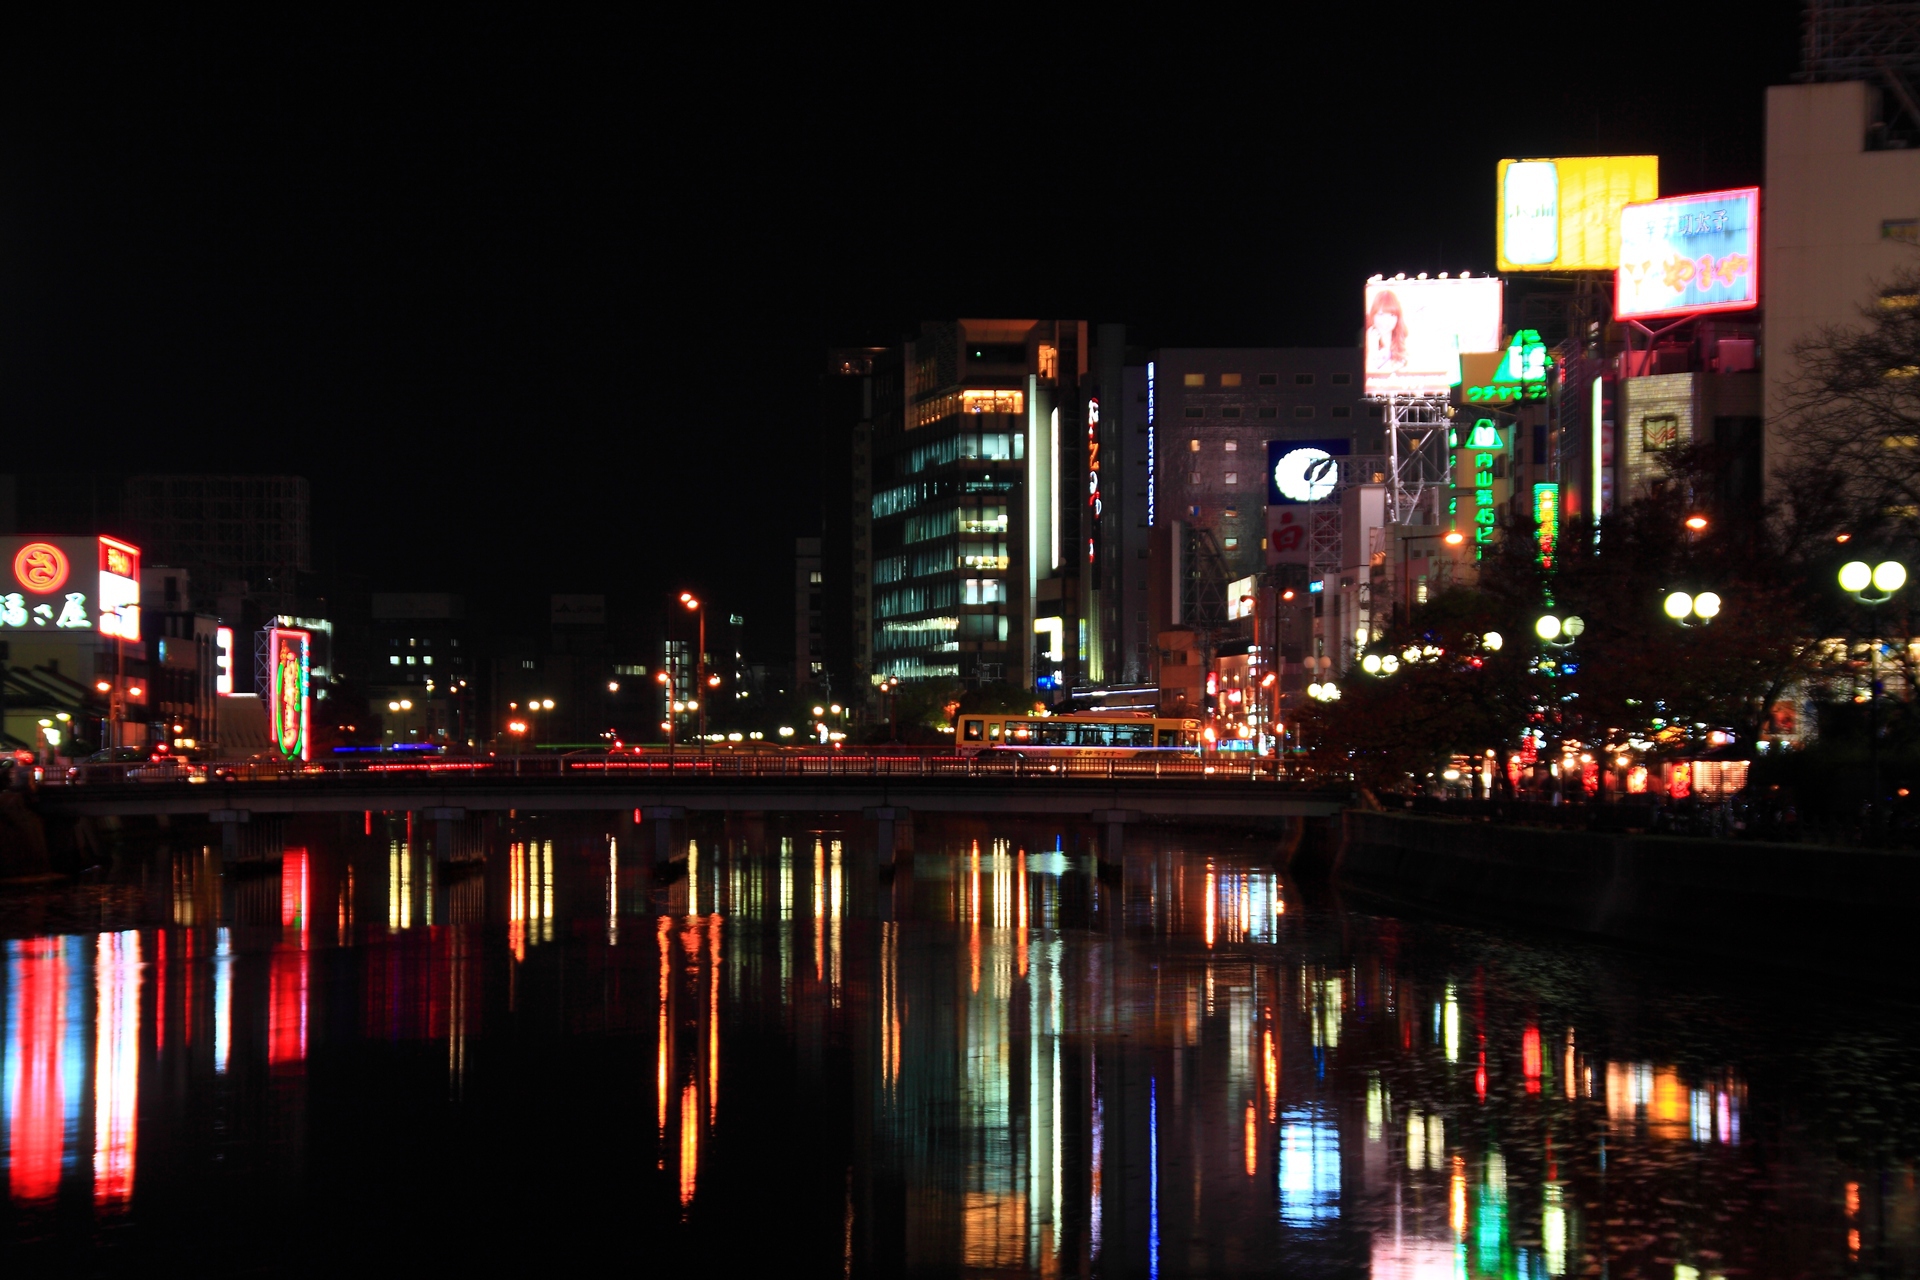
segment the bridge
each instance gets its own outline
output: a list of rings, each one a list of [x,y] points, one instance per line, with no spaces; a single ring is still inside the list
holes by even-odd
[[[1150,820],[1293,822],[1331,817],[1347,806],[1348,795],[1287,776],[1268,764],[1211,763],[1203,759],[1030,759],[988,756],[780,755],[545,757],[308,765],[190,763],[90,766],[37,792],[34,807],[51,817],[198,816],[231,829],[254,816],[378,811],[420,813],[429,820],[452,824],[475,812],[617,812],[655,823],[657,848],[667,847],[666,824],[694,814],[859,812],[878,825],[882,853],[891,857],[894,825],[917,812],[1039,817],[1103,825],[1117,850],[1123,825]]]

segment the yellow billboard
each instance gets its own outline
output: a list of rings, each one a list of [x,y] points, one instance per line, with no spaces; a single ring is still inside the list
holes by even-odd
[[[1625,204],[1658,198],[1658,156],[1642,155],[1499,161],[1497,168],[1497,259],[1500,272],[1538,271],[1615,270],[1620,262],[1621,213]]]

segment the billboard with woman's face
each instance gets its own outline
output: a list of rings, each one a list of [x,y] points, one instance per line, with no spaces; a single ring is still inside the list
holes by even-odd
[[[1366,394],[1441,395],[1460,382],[1460,353],[1498,350],[1501,346],[1503,283],[1496,277],[1464,277],[1448,279],[1375,278],[1366,284],[1363,340]]]

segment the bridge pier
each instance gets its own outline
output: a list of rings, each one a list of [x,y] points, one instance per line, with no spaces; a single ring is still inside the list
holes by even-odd
[[[465,808],[437,807],[426,810],[424,816],[435,823],[433,856],[436,863],[444,866],[452,861],[457,824],[463,824],[468,816]]]
[[[239,856],[239,826],[251,822],[251,814],[248,810],[232,809],[217,809],[209,812],[209,820],[221,828],[221,858],[223,863],[237,862]]]
[[[673,851],[672,822],[685,818],[686,810],[681,806],[646,806],[638,811],[641,818],[654,824],[654,866],[657,871],[665,869],[671,864]]]
[[[876,823],[876,858],[878,867],[884,871],[894,868],[896,856],[896,823],[911,821],[911,811],[903,807],[893,806],[868,807],[863,810],[863,817]]]
[[[1090,818],[1097,825],[1105,824],[1105,835],[1096,861],[1102,868],[1109,867],[1117,871],[1123,866],[1124,846],[1124,831],[1127,824],[1142,822],[1144,815],[1141,811],[1120,809],[1101,809],[1092,811]]]

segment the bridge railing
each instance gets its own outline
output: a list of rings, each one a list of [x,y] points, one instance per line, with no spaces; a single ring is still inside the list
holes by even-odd
[[[81,764],[64,771],[48,770],[42,785],[75,786],[139,783],[232,783],[286,785],[383,779],[445,784],[539,780],[594,782],[683,782],[825,778],[1028,779],[1200,779],[1308,782],[1313,779],[1272,762],[1155,754],[1137,757],[1026,757],[1007,752],[973,755],[784,753],[698,753],[571,756],[519,756],[417,760],[331,760],[306,763],[267,761],[171,761],[124,764]]]

